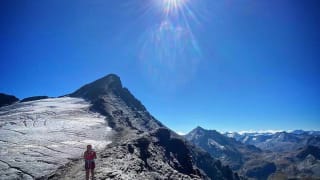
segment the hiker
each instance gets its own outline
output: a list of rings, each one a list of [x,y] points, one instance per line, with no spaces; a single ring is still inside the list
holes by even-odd
[[[93,150],[91,145],[87,145],[87,149],[84,153],[85,164],[86,176],[86,180],[89,180],[89,176],[91,171],[91,176],[93,180],[94,178],[94,172],[95,164],[94,159],[96,159],[96,152]]]

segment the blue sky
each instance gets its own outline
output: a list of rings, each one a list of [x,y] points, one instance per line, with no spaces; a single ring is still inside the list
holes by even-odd
[[[295,129],[311,129],[320,130],[320,23],[319,1],[315,0],[271,0],[267,1],[243,0],[239,1],[233,0],[189,0],[182,5],[169,10],[164,7],[171,0],[95,0],[91,1],[73,0],[66,1],[62,0],[31,1],[3,0],[0,4],[0,57],[1,63],[0,92],[16,95],[20,98],[37,95],[58,96],[72,92],[84,84],[110,73],[117,73],[121,78],[123,83],[147,108],[153,115],[170,128],[179,132],[187,132],[199,125],[209,129],[225,131],[280,129],[286,130]]]

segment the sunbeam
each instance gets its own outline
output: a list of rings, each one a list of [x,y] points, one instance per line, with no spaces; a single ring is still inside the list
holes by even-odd
[[[143,67],[147,69],[148,76],[153,78],[158,83],[164,82],[167,86],[166,82],[172,82],[172,85],[175,86],[186,83],[194,74],[197,70],[197,67],[201,60],[202,56],[201,48],[197,40],[194,30],[196,24],[199,24],[199,21],[191,6],[197,1],[189,0],[152,0],[152,3],[146,8],[150,13],[150,9],[154,10],[153,16],[154,21],[141,36],[140,41],[140,51],[139,58],[142,63]]]

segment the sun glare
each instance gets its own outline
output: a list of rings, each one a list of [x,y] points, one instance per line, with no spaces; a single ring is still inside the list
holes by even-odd
[[[145,5],[146,9],[144,15],[148,14],[154,20],[152,23],[141,36],[139,42],[140,49],[139,54],[139,60],[150,77],[154,78],[155,83],[164,82],[164,86],[171,86],[167,83],[171,81],[174,88],[177,84],[182,84],[188,81],[193,75],[197,71],[197,67],[202,57],[202,52],[197,40],[196,27],[195,27],[199,22],[197,16],[201,10],[198,5],[203,1],[188,0],[147,0]]]
[[[163,10],[166,14],[175,13],[179,12],[183,7],[185,4],[187,0],[161,0],[162,2]]]

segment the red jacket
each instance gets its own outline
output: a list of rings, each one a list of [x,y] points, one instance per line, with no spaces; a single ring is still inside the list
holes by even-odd
[[[84,159],[87,160],[91,160],[96,159],[96,152],[92,150],[90,151],[85,151],[84,155]]]

